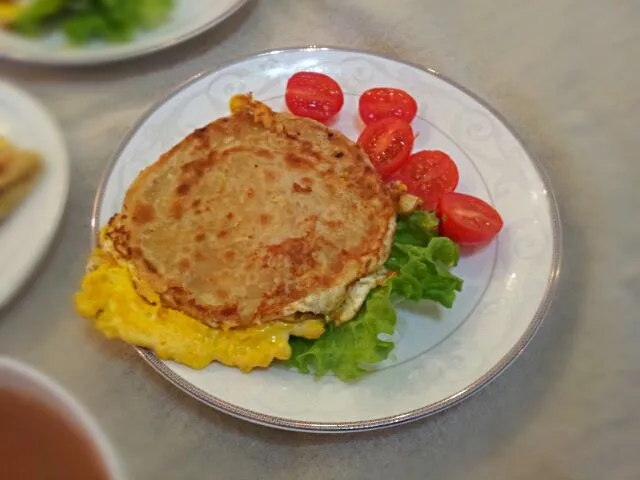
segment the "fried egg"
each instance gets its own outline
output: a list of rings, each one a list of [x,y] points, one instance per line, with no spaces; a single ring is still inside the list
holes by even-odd
[[[91,269],[83,278],[81,290],[75,297],[76,309],[81,316],[92,319],[96,328],[108,338],[118,338],[128,343],[152,349],[162,360],[172,360],[195,369],[201,369],[215,361],[248,372],[255,368],[268,366],[275,360],[287,360],[291,355],[289,340],[290,334],[314,340],[324,333],[324,321],[314,318],[294,324],[281,321],[239,329],[217,329],[206,326],[195,319],[176,310],[162,306],[158,295],[138,281],[134,282],[127,267],[116,263],[108,253],[97,249],[90,261]]]

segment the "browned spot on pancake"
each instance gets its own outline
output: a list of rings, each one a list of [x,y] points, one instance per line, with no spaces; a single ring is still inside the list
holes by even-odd
[[[260,222],[262,225],[266,225],[270,223],[273,217],[269,214],[264,213],[260,215]]]
[[[248,188],[246,191],[246,195],[248,199],[250,199],[254,197],[255,193],[254,189],[252,188]]]
[[[337,261],[332,263],[331,268],[331,273],[335,275],[336,275],[342,272],[344,268],[344,264],[340,261]]]
[[[179,260],[178,264],[178,268],[181,273],[185,273],[190,269],[191,265],[190,261],[185,258],[183,258]]]
[[[378,234],[379,228],[377,225],[371,225],[367,230],[367,235],[371,237],[372,237]]]
[[[154,220],[155,216],[155,210],[152,204],[145,203],[138,203],[134,208],[132,216],[132,222],[140,225],[148,223]]]
[[[234,215],[232,212],[229,212],[226,214],[226,218],[229,220],[233,219]]]
[[[234,260],[235,260],[236,255],[234,251],[232,250],[228,250],[224,252],[223,257],[225,261],[231,262]]]
[[[328,139],[332,139],[334,135],[334,133],[330,131],[327,132],[327,137]]]
[[[200,232],[195,235],[194,240],[197,242],[201,242],[205,240],[206,239],[206,235],[204,233]]]
[[[179,184],[176,188],[176,194],[179,196],[184,196],[188,194],[191,188],[191,185],[187,183],[181,183],[183,184]]]
[[[196,139],[203,141],[202,140],[208,139],[207,127],[202,127],[197,129],[192,132],[192,136]]]
[[[183,212],[183,208],[181,203],[177,201],[174,201],[169,208],[169,214],[172,218],[177,219],[178,219],[182,218]]]
[[[285,157],[285,163],[291,168],[304,169],[308,169],[312,167],[311,162],[307,159],[298,155],[292,153],[288,153]]]
[[[276,175],[273,171],[269,170],[265,170],[264,173],[265,179],[270,182],[272,182],[276,180]]]
[[[276,245],[267,246],[267,253],[266,262],[272,264],[288,264],[290,272],[294,275],[299,275],[314,268],[318,264],[313,255],[314,246],[311,235],[306,237],[290,238]]]
[[[208,257],[201,252],[202,251],[197,251],[195,254],[195,259],[198,261],[203,261],[207,259]]]
[[[199,199],[195,199],[192,203],[192,207],[197,208],[200,206],[201,202],[201,200]]]
[[[313,179],[312,179],[309,177],[303,177],[299,180],[302,185],[311,186],[313,183]]]
[[[295,181],[292,185],[292,187],[293,191],[299,193],[308,193],[312,192],[312,188],[309,186],[305,186],[301,185],[296,182]]]
[[[322,158],[320,154],[315,150],[312,143],[307,141],[303,141],[305,142],[301,142],[301,151],[306,155],[312,157],[316,160],[320,161]]]
[[[222,288],[218,288],[215,292],[220,298],[225,299],[229,298],[230,292],[226,289]]]
[[[228,317],[237,314],[238,310],[238,309],[237,305],[233,305],[229,306],[225,306],[222,310],[221,312],[223,316]]]
[[[214,166],[217,154],[214,150],[207,156],[184,164],[180,168],[183,174],[195,177],[196,180],[201,177],[210,169]]]
[[[293,140],[297,140],[299,138],[300,134],[301,133],[297,131],[295,132],[284,131],[285,136]]]
[[[255,156],[268,159],[274,158],[274,154],[270,151],[266,149],[260,148],[255,151]]]
[[[344,156],[344,152],[340,151],[338,151],[334,153],[334,157],[337,158],[342,158]]]
[[[340,229],[344,227],[344,222],[339,220],[328,220],[325,222],[328,227],[332,229]]]
[[[159,272],[157,270],[155,267],[148,259],[144,258],[143,257],[143,262],[145,266],[150,272],[155,274]]]
[[[228,148],[222,152],[222,157],[225,158],[235,154],[247,152],[250,152],[251,150],[244,146],[236,146]]]
[[[223,231],[218,232],[217,237],[220,238],[224,238],[229,235],[227,234],[230,233],[226,230],[221,230]]]

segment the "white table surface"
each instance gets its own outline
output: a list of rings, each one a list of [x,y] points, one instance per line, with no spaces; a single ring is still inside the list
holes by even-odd
[[[640,222],[640,2],[633,0],[406,0],[253,0],[213,31],[174,49],[145,58],[91,69],[34,68],[0,61],[0,75],[28,89],[53,111],[66,133],[72,158],[72,181],[68,207],[58,238],[31,284],[0,314],[0,351],[31,363],[67,386],[97,417],[118,450],[132,479],[286,478],[323,479],[406,479],[640,480]],[[548,170],[561,207],[565,237],[563,271],[557,298],[544,325],[523,355],[497,380],[478,395],[445,413],[407,426],[379,432],[330,437],[279,432],[230,418],[197,403],[159,378],[129,347],[100,338],[73,311],[71,298],[78,285],[89,248],[89,220],[93,198],[103,168],[135,121],[175,86],[203,70],[255,51],[308,44],[331,45],[375,51],[438,69],[483,97],[508,119]]]

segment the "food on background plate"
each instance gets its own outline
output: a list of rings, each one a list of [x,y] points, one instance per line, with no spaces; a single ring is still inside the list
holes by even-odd
[[[17,16],[20,10],[20,6],[17,1],[13,0],[0,0],[0,27],[7,25]]]
[[[381,333],[393,334],[396,318],[390,299],[391,293],[415,300],[429,298],[450,307],[463,282],[448,271],[458,262],[458,248],[451,240],[437,236],[437,220],[433,214],[406,211],[396,220],[396,207],[409,204],[420,205],[396,186],[384,184],[361,149],[340,133],[312,120],[274,112],[249,96],[239,95],[231,100],[232,115],[198,129],[140,174],[126,194],[123,208],[104,228],[75,302],[80,314],[95,319],[95,326],[107,336],[153,349],[160,358],[175,360],[197,369],[216,361],[248,371],[282,359],[301,370],[321,375],[332,372],[346,381],[366,373],[366,365],[386,359],[394,343],[380,338]]]
[[[33,189],[36,184],[43,165],[40,155],[32,151],[18,148],[0,136],[0,222],[8,217],[25,199]]]
[[[130,41],[138,31],[156,28],[168,20],[175,4],[173,0],[82,0],[32,0],[17,2],[0,2],[0,23],[14,32],[28,36],[36,36],[60,29],[70,43],[78,45],[85,44],[93,40],[102,40],[114,42]]]

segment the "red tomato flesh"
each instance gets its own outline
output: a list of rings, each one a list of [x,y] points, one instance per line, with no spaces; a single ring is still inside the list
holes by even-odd
[[[342,90],[338,83],[330,77],[321,73],[311,72],[298,72],[291,76],[288,81],[285,94],[285,99],[288,109],[295,115],[303,117],[311,118],[318,121],[324,122],[335,116],[341,109],[344,103],[344,95]]]
[[[450,192],[443,195],[440,200],[437,213],[440,219],[440,234],[461,245],[477,246],[487,244],[499,233],[503,226],[503,220],[497,211],[490,205],[477,197],[459,193]]]
[[[414,135],[411,126],[407,123],[396,118],[386,118],[367,126],[358,139],[357,143],[366,152],[375,168],[382,177],[389,175],[399,168],[409,157],[414,144]]]
[[[417,114],[417,104],[414,98],[404,90],[393,88],[374,88],[366,91],[362,94],[359,100],[359,113],[364,123],[368,125],[381,119],[393,117],[398,118],[410,124]]]
[[[395,172],[390,176],[394,180],[398,180],[407,186],[407,192],[421,198],[423,202],[423,209],[428,211],[435,210],[441,197],[445,193],[454,191],[458,184],[459,174],[456,164],[447,154],[441,151],[422,150],[411,155],[407,161]]]

